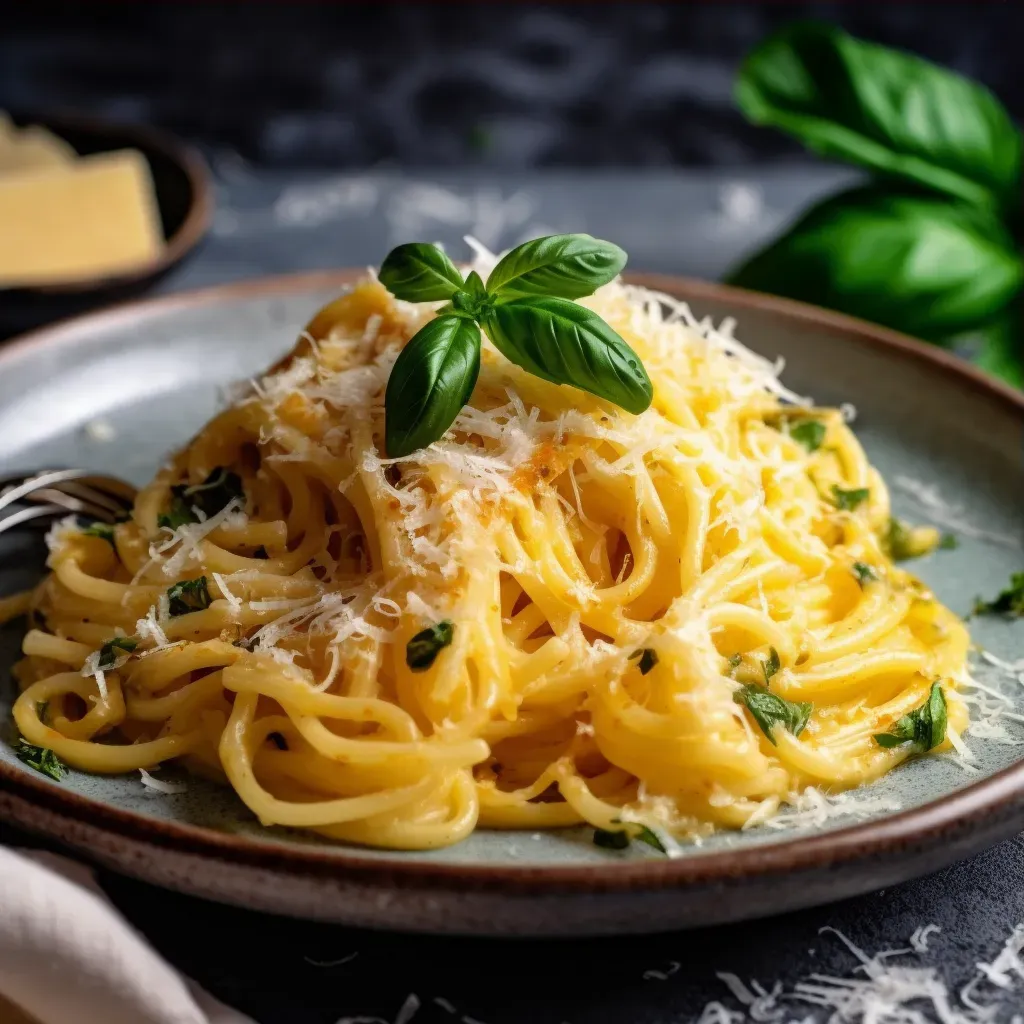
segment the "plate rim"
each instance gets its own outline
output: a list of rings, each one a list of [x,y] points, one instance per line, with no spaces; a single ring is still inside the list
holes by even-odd
[[[690,854],[684,857],[576,864],[452,863],[406,860],[398,853],[386,859],[366,855],[357,846],[299,846],[150,817],[113,806],[32,777],[27,771],[0,761],[0,790],[110,833],[175,851],[284,872],[331,876],[365,884],[433,889],[552,894],[595,891],[609,893],[721,884],[869,861],[880,854],[908,853],[944,838],[951,842],[1002,815],[1024,817],[1024,758],[999,772],[917,807],[814,835],[786,838],[760,845]],[[859,344],[925,363],[1002,406],[1024,424],[1024,395],[945,351],[889,329],[808,304],[679,275],[638,273],[625,275],[626,282],[685,299],[718,301],[736,310],[754,309],[805,322]],[[42,327],[12,340],[0,347],[0,372],[39,346],[61,348],[81,337],[128,322],[240,299],[279,296],[348,284],[366,272],[356,268],[269,276],[124,303]]]

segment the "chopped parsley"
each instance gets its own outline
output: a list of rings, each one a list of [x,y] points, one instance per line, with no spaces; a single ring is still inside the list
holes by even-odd
[[[806,419],[788,427],[789,436],[803,446],[809,452],[816,452],[823,443],[827,433],[827,426],[819,420]]]
[[[23,737],[18,737],[15,746],[16,757],[30,767],[56,781],[61,781],[68,771],[67,767],[61,759],[50,749],[31,744]]]
[[[185,524],[199,521],[198,511],[205,520],[219,513],[233,501],[245,497],[241,477],[223,467],[216,467],[200,485],[175,485],[171,487],[171,500],[167,511],[158,517],[158,525],[174,530]]]
[[[834,484],[831,490],[835,506],[841,511],[853,511],[870,498],[870,488],[860,488],[845,490]]]
[[[959,545],[958,537],[951,533],[944,533],[941,538],[938,545],[939,549],[944,550],[955,550]]]
[[[656,651],[650,647],[636,650],[629,656],[630,660],[639,658],[639,662],[638,666],[642,675],[648,674],[658,663],[658,656]]]
[[[773,647],[769,647],[770,656],[762,661],[762,669],[764,676],[766,687],[770,686],[770,681],[773,676],[777,674],[781,667],[781,662],[777,650]]]
[[[895,517],[890,517],[884,541],[884,547],[888,555],[896,561],[901,561],[916,557],[920,553],[913,544],[911,530],[905,523]]]
[[[116,637],[103,643],[100,649],[98,664],[99,669],[113,668],[121,652],[131,654],[138,646],[138,640],[130,637]]]
[[[166,591],[169,602],[169,612],[171,616],[178,616],[207,609],[210,605],[211,599],[208,588],[207,577],[204,575],[196,579],[183,581],[175,584]]]
[[[873,567],[863,562],[857,561],[852,564],[851,571],[862,589],[867,583],[877,581],[879,577]]]
[[[642,842],[663,854],[667,853],[664,843],[652,829],[645,825],[633,826],[632,836],[627,829],[615,830],[595,829],[593,837],[593,844],[603,848],[619,850],[625,849],[629,846],[632,839]]]
[[[947,707],[943,691],[939,682],[934,682],[927,701],[919,707],[899,719],[888,733],[874,735],[874,740],[885,749],[893,748],[909,742],[922,752],[939,745],[945,738],[947,722]]]
[[[630,843],[630,838],[628,834],[625,830],[615,830],[595,829],[593,836],[593,841],[594,845],[607,849],[621,850],[627,848]]]
[[[431,667],[442,649],[450,645],[453,639],[454,625],[450,620],[445,619],[415,634],[406,644],[406,663],[412,671],[425,671]]]
[[[992,601],[986,601],[980,598],[976,598],[972,613],[976,615],[993,614],[1024,617],[1024,572],[1011,574],[1009,586],[1003,590]]]
[[[772,730],[781,725],[795,736],[799,736],[806,726],[813,708],[810,702],[791,702],[757,684],[749,684],[742,687],[734,693],[734,700],[747,708],[758,725],[772,744],[777,745]]]
[[[97,537],[107,541],[112,545],[115,545],[114,534],[114,528],[113,524],[99,521],[94,521],[81,530],[82,534],[86,536]]]

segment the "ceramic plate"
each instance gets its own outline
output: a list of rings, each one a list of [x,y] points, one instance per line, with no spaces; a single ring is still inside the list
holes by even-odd
[[[341,847],[281,829],[263,830],[231,792],[190,778],[187,793],[167,797],[143,788],[138,776],[92,777],[75,772],[58,785],[20,765],[7,744],[0,744],[0,815],[79,849],[94,860],[157,884],[258,909],[367,926],[461,933],[538,935],[646,932],[735,920],[820,903],[879,888],[946,865],[1024,829],[1024,747],[969,737],[974,759],[969,771],[948,756],[905,764],[869,790],[876,809],[864,817],[831,818],[826,824],[721,834],[670,860],[639,844],[622,853],[595,848],[584,828],[542,834],[481,832],[456,847],[422,854]],[[953,527],[961,545],[916,562],[916,570],[951,608],[966,614],[976,594],[994,595],[1024,562],[1024,399],[935,350],[860,322],[793,303],[678,278],[636,279],[689,300],[700,315],[737,316],[740,337],[766,355],[786,358],[788,386],[823,403],[854,402],[859,436],[892,488],[896,511],[912,520]],[[86,466],[145,482],[165,457],[217,410],[224,385],[261,370],[288,349],[299,327],[350,275],[336,273],[258,281],[122,307],[50,328],[7,345],[0,353],[0,470],[59,465]],[[38,579],[43,558],[39,538],[2,538],[0,584],[7,593]],[[1004,660],[1024,659],[1024,623],[984,619],[971,625],[977,642]],[[2,658],[15,659],[20,629],[7,630]],[[1006,677],[1003,686],[1024,713],[1024,687]],[[0,718],[6,719],[11,692],[0,692]]]

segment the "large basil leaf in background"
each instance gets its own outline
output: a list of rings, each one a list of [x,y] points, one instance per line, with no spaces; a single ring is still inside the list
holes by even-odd
[[[980,211],[933,196],[891,193],[877,188],[859,188],[831,198],[809,210],[790,231],[730,274],[729,281],[735,285],[806,301],[870,320],[934,342],[992,320],[1009,304],[1024,282],[1024,269],[1009,234],[998,220]]]
[[[801,21],[783,29],[757,48],[744,62],[736,88],[736,100],[750,121],[783,129],[820,154],[857,163],[884,174],[898,176],[978,205],[1016,206],[1020,201],[1022,140],[1020,132],[996,98],[982,86],[914,56],[855,39],[833,26]]]
[[[494,307],[481,322],[493,343],[506,358],[537,376],[557,384],[570,385],[609,401],[637,415],[651,405],[653,388],[640,359],[630,346],[596,313],[570,300],[541,296],[510,301]]]
[[[439,316],[429,322],[416,333],[399,355],[388,380],[385,396],[385,442],[388,455],[393,458],[403,457],[439,439],[451,425],[472,394],[480,369],[481,338],[479,329],[474,322],[457,316]]]

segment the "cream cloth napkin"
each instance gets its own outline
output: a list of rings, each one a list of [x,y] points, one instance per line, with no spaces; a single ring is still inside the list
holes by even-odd
[[[89,869],[66,858],[40,851],[15,851],[0,846],[0,1024],[202,1024],[255,1024],[250,1018],[225,1007],[171,967],[121,916],[97,885]]]

